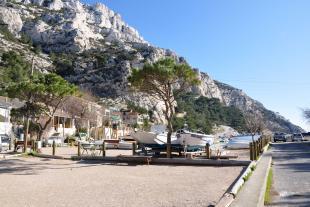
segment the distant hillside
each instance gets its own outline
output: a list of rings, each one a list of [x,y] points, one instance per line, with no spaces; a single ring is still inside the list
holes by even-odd
[[[121,16],[102,4],[88,5],[82,3],[78,0],[1,0],[0,5],[0,56],[4,51],[13,50],[21,54],[30,62],[34,64],[34,69],[58,73],[69,81],[88,91],[102,98],[120,101],[125,103],[128,99],[149,110],[156,110],[154,115],[158,122],[165,120],[162,112],[163,104],[153,100],[149,97],[130,93],[128,87],[127,78],[131,72],[131,68],[141,68],[145,62],[153,62],[164,57],[172,57],[178,62],[186,62],[185,58],[178,56],[174,51],[153,46],[141,37],[137,31],[122,20]],[[219,82],[214,81],[207,73],[194,69],[201,80],[201,85],[192,88],[192,92],[199,94],[208,98],[215,98],[227,106],[234,106],[244,112],[250,110],[263,115],[270,130],[292,132],[301,131],[301,128],[292,124],[284,118],[264,108],[262,104],[250,98],[240,90]]]
[[[280,131],[289,133],[300,132],[305,131],[300,127],[293,124],[282,116],[272,111],[265,108],[263,104],[251,98],[245,94],[242,90],[238,89],[226,84],[216,81],[215,82],[222,94],[223,101],[226,105],[231,106],[237,107],[239,109],[244,112],[253,111],[257,114],[261,114],[264,119],[266,127],[270,130],[274,132]]]
[[[229,126],[241,132],[246,131],[244,117],[242,111],[234,106],[225,106],[219,99],[215,98],[208,98],[191,93],[187,93],[177,98],[177,105],[178,103],[177,112],[180,113],[185,113],[185,117],[179,118],[175,117],[173,123],[175,129],[179,129],[183,127],[184,123],[187,123],[190,129],[203,131],[206,133],[212,133],[212,128],[216,125],[224,125]]]

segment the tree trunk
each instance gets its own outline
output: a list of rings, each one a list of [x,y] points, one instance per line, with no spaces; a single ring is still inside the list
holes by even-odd
[[[39,133],[38,134],[38,140],[41,141],[43,140],[41,140],[42,138],[42,137],[44,130],[40,129]]]
[[[24,147],[23,152],[26,153],[27,153],[27,149],[28,139],[29,127],[29,123],[30,121],[28,116],[27,118],[26,125],[26,129],[24,135]]]
[[[171,158],[171,139],[172,131],[173,131],[171,119],[169,120],[168,121],[168,126],[167,141],[167,158]]]

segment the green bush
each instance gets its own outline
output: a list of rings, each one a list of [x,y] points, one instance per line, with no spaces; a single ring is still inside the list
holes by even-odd
[[[245,130],[245,124],[244,117],[242,113],[239,109],[232,107],[228,107],[221,103],[219,99],[213,98],[208,98],[191,93],[187,93],[177,97],[177,105],[176,112],[179,113],[186,112],[186,116],[183,118],[173,118],[173,125],[175,130],[184,126],[182,125],[186,122],[191,129],[196,130],[201,130],[207,133],[211,133],[213,125],[226,125],[230,126],[235,129],[241,131]]]
[[[10,32],[7,26],[2,23],[4,22],[0,22],[0,32],[4,37],[4,39],[11,41],[16,42],[17,40],[14,35]]]

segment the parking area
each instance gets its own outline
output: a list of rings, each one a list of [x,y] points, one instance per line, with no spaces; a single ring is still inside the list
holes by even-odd
[[[127,207],[140,206],[163,206],[167,207],[172,206],[207,206],[215,204],[239,175],[244,167],[209,167],[175,166],[139,165],[117,164],[104,164],[96,162],[88,162],[82,161],[78,162],[67,160],[56,160],[27,157],[0,161],[0,181],[1,185],[0,192],[1,195],[0,200],[1,206],[30,206],[34,207],[39,206],[90,206],[94,207],[99,206]]]

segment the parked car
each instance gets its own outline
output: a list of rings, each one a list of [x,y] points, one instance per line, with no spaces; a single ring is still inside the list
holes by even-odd
[[[48,146],[52,146],[54,140],[56,145],[61,145],[62,143],[63,137],[59,134],[61,133],[55,133],[53,134],[49,137],[46,139],[45,140],[45,144]]]
[[[297,134],[293,134],[292,140],[293,142],[298,141],[304,141],[304,138],[302,134],[300,133],[295,133]]]
[[[4,148],[8,149],[9,147],[10,141],[11,141],[9,136],[5,134],[0,134],[0,150],[1,152]]]
[[[288,137],[289,136],[284,133],[275,133],[273,137],[274,141],[274,142],[281,141],[286,142],[288,138]]]

